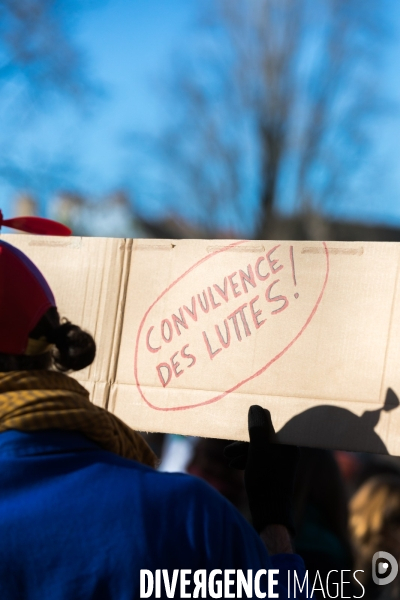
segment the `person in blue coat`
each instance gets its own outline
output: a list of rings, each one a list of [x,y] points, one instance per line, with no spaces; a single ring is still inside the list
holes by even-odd
[[[269,413],[258,406],[251,407],[249,413],[249,443],[238,442],[227,447],[226,453],[233,467],[245,468],[245,480],[253,522],[252,528],[231,504],[201,480],[184,474],[161,473],[154,469],[154,456],[142,438],[113,415],[91,403],[84,388],[64,372],[87,367],[95,357],[95,344],[91,335],[59,317],[52,292],[40,272],[25,254],[0,240],[0,600],[129,600],[138,598],[239,597],[307,598],[307,585],[294,596],[293,587],[295,580],[303,582],[305,577],[304,561],[292,551],[291,499],[296,459],[296,448],[269,443],[274,433]]]

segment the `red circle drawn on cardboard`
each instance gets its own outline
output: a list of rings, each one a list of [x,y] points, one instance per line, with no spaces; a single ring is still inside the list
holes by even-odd
[[[138,376],[138,354],[140,338],[143,328],[145,322],[149,313],[165,294],[166,294],[180,281],[196,268],[214,256],[246,242],[248,240],[240,240],[213,252],[201,259],[188,269],[162,292],[147,310],[140,324],[136,340],[134,363],[134,373],[137,387],[142,398],[148,406],[155,410],[166,411],[170,411],[185,410],[213,403],[218,401],[239,388],[247,382],[257,377],[263,373],[274,363],[286,353],[294,343],[298,340],[310,323],[314,316],[317,310],[325,291],[329,275],[329,253],[326,242],[322,242],[325,251],[326,263],[326,270],[324,282],[320,293],[306,321],[300,330],[292,340],[287,344],[285,348],[281,351],[261,368],[252,375],[244,379],[227,390],[208,400],[191,405],[171,407],[160,407],[153,404],[145,397],[140,384]]]

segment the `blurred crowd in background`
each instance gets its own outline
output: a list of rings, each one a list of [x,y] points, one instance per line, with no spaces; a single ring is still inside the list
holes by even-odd
[[[400,459],[364,453],[354,453],[308,448],[302,448],[297,471],[294,495],[294,515],[296,531],[294,542],[295,551],[303,557],[308,571],[310,586],[320,577],[314,587],[316,599],[326,598],[326,582],[328,576],[330,597],[341,598],[341,571],[346,571],[344,581],[353,581],[352,573],[358,569],[357,577],[364,587],[366,600],[400,598],[400,586],[398,578],[386,586],[377,586],[372,579],[372,560],[374,553],[382,551],[389,552],[400,564]],[[222,450],[230,441],[217,439],[195,438],[158,434],[147,434],[147,439],[160,458],[160,470],[185,472],[203,479],[237,507],[246,519],[251,521],[242,472],[229,467]],[[353,597],[361,597],[362,589],[355,583]]]
[[[75,235],[174,238],[224,238],[400,241],[400,178],[398,142],[400,130],[400,83],[399,72],[400,6],[393,0],[383,3],[376,0],[162,0],[90,0],[0,0],[0,204],[6,217],[35,214],[56,219],[71,227]],[[371,559],[376,550],[387,550],[400,561],[400,465],[398,460],[371,455],[303,449],[295,492],[296,546],[311,573],[345,569],[364,569],[360,576],[370,598],[399,597],[398,582],[380,589],[371,581]],[[225,441],[153,435],[150,440],[161,459],[162,470],[183,470],[205,479],[249,518],[241,473],[229,469],[221,456]]]

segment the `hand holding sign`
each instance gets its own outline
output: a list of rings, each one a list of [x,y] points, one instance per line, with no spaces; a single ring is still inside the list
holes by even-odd
[[[284,525],[293,534],[294,528],[291,508],[295,473],[298,455],[298,448],[294,446],[274,444],[275,434],[270,413],[259,406],[254,405],[249,408],[248,421],[250,443],[244,442],[236,442],[226,447],[224,454],[230,461],[230,466],[241,469],[245,468],[245,482],[254,528],[260,533],[267,525]]]

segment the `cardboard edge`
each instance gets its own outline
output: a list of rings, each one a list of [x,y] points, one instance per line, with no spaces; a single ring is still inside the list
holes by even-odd
[[[390,418],[389,414],[383,412],[381,403],[359,402],[355,404],[349,400],[332,403],[321,402],[319,408],[337,411],[344,411],[361,426],[353,438],[348,437],[338,445],[329,440],[322,446],[309,429],[303,426],[296,441],[287,436],[285,425],[294,418],[311,409],[315,409],[315,398],[300,399],[292,397],[290,400],[299,405],[294,415],[289,417],[281,410],[274,424],[277,432],[279,442],[284,444],[288,443],[306,447],[322,447],[334,450],[357,452],[363,451],[381,454],[400,454],[399,445],[396,446],[387,439],[386,432]],[[207,424],[201,428],[198,424],[201,407],[192,409],[192,418],[183,424],[178,420],[174,422],[163,412],[154,411],[137,398],[133,399],[129,387],[115,383],[111,386],[109,410],[123,420],[132,428],[140,431],[169,433],[181,435],[202,437],[209,426],[211,432],[216,423],[212,412],[201,413],[203,421]],[[278,396],[252,395],[246,399],[241,393],[226,401],[226,409],[233,410],[238,404],[243,405],[243,414],[221,434],[214,436],[223,439],[248,440],[247,421],[247,409],[252,404],[259,404],[273,410],[282,405],[282,398]],[[366,425],[365,418],[369,423],[370,437],[367,447],[363,447],[364,442],[362,422]],[[320,415],[316,414],[313,419],[317,424],[320,419]]]
[[[381,382],[380,389],[379,397],[382,403],[385,397],[386,391],[386,385],[387,365],[389,350],[391,344],[392,338],[393,319],[395,308],[395,303],[398,290],[399,283],[400,267],[400,254],[398,250],[396,273],[393,290],[393,295],[391,307],[389,324],[386,343],[384,362],[382,372]]]

